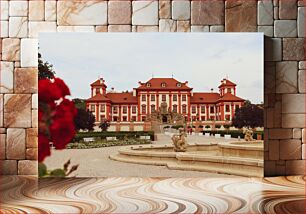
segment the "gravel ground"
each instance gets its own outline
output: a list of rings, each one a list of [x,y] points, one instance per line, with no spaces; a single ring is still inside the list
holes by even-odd
[[[79,164],[78,170],[71,175],[81,177],[238,177],[236,176],[202,172],[192,171],[170,170],[165,166],[159,166],[135,164],[120,162],[111,160],[108,158],[110,154],[116,154],[118,149],[124,146],[115,146],[117,147],[112,147],[89,149],[69,149],[58,151],[60,150],[52,150],[52,155],[43,162],[47,165],[48,169],[62,168],[63,164],[70,158],[72,165]],[[224,141],[224,139],[207,138],[203,136],[188,136],[187,141],[190,142],[217,142]],[[152,142],[155,144],[163,144],[167,143],[170,144],[171,140],[169,136],[160,134],[158,136],[158,141]]]

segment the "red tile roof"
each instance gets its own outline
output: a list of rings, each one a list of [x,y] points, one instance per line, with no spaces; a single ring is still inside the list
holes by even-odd
[[[144,83],[140,83],[141,85],[136,89],[141,89],[150,90],[154,89],[169,90],[173,90],[177,89],[182,90],[186,90],[186,89],[190,90],[193,88],[188,87],[187,84],[189,82],[180,82],[173,78],[151,78],[150,80]],[[162,87],[163,82],[164,83],[167,85],[164,87]],[[147,84],[151,84],[150,85],[148,88]],[[178,86],[178,84],[181,84],[181,86]]]
[[[93,86],[105,86],[107,89],[107,87],[104,82],[104,80],[103,80],[102,84],[100,79],[99,79],[97,80],[90,85]]]
[[[101,94],[96,94],[96,95],[86,100],[89,101],[96,101],[94,102],[101,101],[110,102],[111,100],[107,97]]]
[[[236,86],[236,84],[227,79],[223,79],[221,82],[221,86],[220,84],[219,88],[223,86]]]
[[[225,93],[227,94],[223,94],[225,95],[218,100],[220,101],[245,101],[245,100],[230,93]]]
[[[216,103],[220,97],[219,93],[215,93],[211,92],[210,93],[206,92],[208,93],[193,93],[193,96],[191,98],[191,103]]]
[[[125,92],[119,93],[109,92],[111,93],[107,93],[106,96],[110,99],[112,103],[119,104],[124,104],[133,103],[137,104],[137,96],[133,96],[133,93],[131,92]]]

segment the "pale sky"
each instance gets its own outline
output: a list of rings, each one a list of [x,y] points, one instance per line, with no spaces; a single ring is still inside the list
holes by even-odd
[[[152,77],[173,77],[182,82],[188,81],[194,92],[209,92],[211,87],[217,92],[221,80],[226,76],[233,82],[237,84],[237,96],[249,100],[253,103],[263,103],[263,33],[257,33],[39,33],[39,50],[43,58],[54,66],[57,77],[63,78],[71,90],[72,98],[90,98],[90,84],[102,76],[105,80],[109,90],[114,87],[116,91],[129,91],[138,86],[138,81],[146,82]]]

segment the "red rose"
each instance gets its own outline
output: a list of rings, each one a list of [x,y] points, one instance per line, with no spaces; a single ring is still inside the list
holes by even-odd
[[[74,103],[71,101],[67,99],[64,99],[57,107],[56,105],[55,112],[55,117],[59,117],[69,118],[71,119],[75,117],[77,113],[77,109],[75,107]]]
[[[70,95],[70,91],[69,89],[63,80],[59,78],[54,78],[54,83],[61,91],[62,97],[65,97],[66,95]]]
[[[41,162],[46,158],[44,157],[50,156],[50,149],[49,140],[46,135],[39,134],[38,139],[38,158],[39,162]]]
[[[52,102],[61,98],[62,96],[62,92],[60,88],[49,80],[50,79],[41,79],[38,84],[39,102],[48,102],[46,103]]]
[[[64,149],[67,144],[72,140],[75,134],[75,128],[73,118],[57,118],[53,120],[51,125],[50,126],[51,141],[53,142],[56,149]]]

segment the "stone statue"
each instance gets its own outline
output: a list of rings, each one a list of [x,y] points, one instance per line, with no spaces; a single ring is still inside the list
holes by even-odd
[[[253,130],[249,128],[247,129],[245,129],[243,133],[245,134],[244,139],[246,141],[254,141],[253,136]]]
[[[185,152],[187,148],[187,142],[185,136],[186,138],[186,133],[184,132],[184,128],[179,128],[179,134],[176,134],[172,136],[172,139],[171,137],[174,147],[174,151],[177,152]]]

